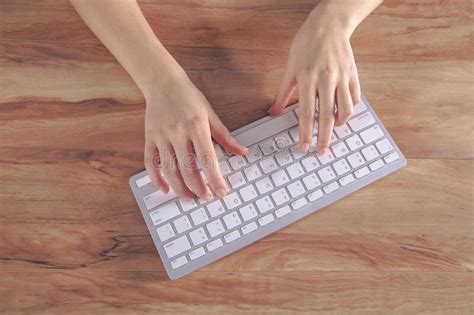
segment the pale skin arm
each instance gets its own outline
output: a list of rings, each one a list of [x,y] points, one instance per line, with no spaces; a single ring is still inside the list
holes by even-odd
[[[220,172],[211,140],[211,136],[230,153],[245,154],[247,149],[238,143],[219,119],[203,95],[192,83],[183,70],[162,45],[149,26],[135,0],[96,1],[92,0],[71,0],[72,4],[87,24],[129,73],[142,91],[146,100],[145,141],[145,166],[154,184],[164,191],[169,191],[169,184],[180,198],[192,198],[196,196],[208,200],[212,198],[212,190],[221,198],[227,193],[227,186]],[[269,110],[269,114],[278,114],[286,107],[292,94],[298,87],[300,102],[300,146],[306,153],[310,143],[315,110],[315,98],[319,97],[319,117],[318,154],[326,153],[334,124],[344,124],[349,118],[355,105],[360,101],[360,89],[357,71],[349,39],[358,24],[380,4],[382,0],[362,0],[354,1],[322,0],[311,13],[296,35],[291,48],[286,71],[273,105]],[[195,157],[203,166],[210,185],[205,184],[197,169]],[[159,173],[162,168],[165,178]]]
[[[291,47],[288,60],[288,65],[273,105],[269,108],[268,112],[273,115],[281,113],[286,106],[293,93],[298,88],[300,112],[299,121],[299,133],[301,149],[306,153],[311,142],[316,104],[316,98],[319,98],[319,108],[317,148],[318,154],[325,154],[328,149],[331,135],[334,125],[341,125],[347,122],[353,111],[353,107],[359,103],[361,95],[358,74],[350,42],[350,37],[358,25],[379,5],[384,1],[381,0],[322,0],[310,14],[296,35]]]
[[[213,138],[230,153],[245,154],[248,150],[238,143],[219,119],[204,96],[193,84],[179,65],[163,46],[153,32],[143,15],[136,1],[131,0],[98,1],[92,0],[71,0],[72,5],[90,28],[111,52],[132,77],[145,96],[146,103],[145,128],[145,166],[155,186],[168,193],[170,185],[178,196],[185,199],[197,197],[208,200],[212,199],[214,191],[219,197],[225,196],[228,189],[220,171],[211,138]],[[209,183],[205,183],[196,166],[197,159],[202,165]],[[159,173],[161,168],[165,177]]]

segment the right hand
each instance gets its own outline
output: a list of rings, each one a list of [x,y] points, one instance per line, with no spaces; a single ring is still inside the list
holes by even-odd
[[[225,196],[228,190],[226,183],[221,173],[212,141],[211,136],[229,153],[242,155],[247,153],[247,148],[239,144],[220,120],[204,96],[193,84],[184,73],[177,78],[169,81],[166,89],[156,90],[146,96],[145,133],[145,167],[154,185],[167,193],[170,185],[179,198],[190,199],[196,196],[209,202],[213,197],[212,190],[221,198]],[[197,166],[197,160],[201,166],[207,178],[209,186],[204,182]],[[160,170],[162,170],[164,177],[162,177]]]

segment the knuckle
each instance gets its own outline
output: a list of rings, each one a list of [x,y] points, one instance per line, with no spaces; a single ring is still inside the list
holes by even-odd
[[[185,121],[185,125],[187,128],[188,129],[193,131],[196,130],[200,129],[203,126],[204,120],[203,118],[197,115],[196,116],[192,116],[187,118]]]
[[[330,81],[335,81],[338,76],[338,73],[334,66],[328,65],[321,71],[321,76]]]

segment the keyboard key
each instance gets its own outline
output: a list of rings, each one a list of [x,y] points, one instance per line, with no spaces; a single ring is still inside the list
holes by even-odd
[[[225,157],[225,153],[224,152],[220,146],[220,145],[215,144],[217,145],[214,145],[214,149],[216,154],[217,159],[220,160]]]
[[[191,260],[194,260],[204,255],[205,253],[205,251],[203,247],[199,247],[189,252],[189,256]]]
[[[243,156],[235,155],[231,157],[228,160],[233,170],[238,170],[243,167],[247,165],[247,163],[244,157]]]
[[[250,146],[276,134],[294,126],[298,124],[298,120],[293,111],[289,111],[285,113],[280,115],[279,115],[268,121],[261,123],[257,126],[243,132],[242,132],[235,136],[236,140],[245,146]]]
[[[143,198],[144,203],[148,211],[149,210],[150,210],[177,197],[177,196],[171,189],[167,194],[160,190],[154,191],[156,192],[151,193]]]
[[[392,152],[394,153],[391,153],[384,157],[384,162],[388,164],[393,162],[394,161],[399,159],[399,156],[397,152]]]
[[[176,260],[171,261],[171,265],[173,269],[176,269],[188,263],[188,261],[186,257],[185,256],[181,256],[181,257],[174,259]]]
[[[278,167],[273,157],[267,157],[259,162],[260,167],[261,167],[263,172],[266,174],[270,173],[275,170],[279,168]]]
[[[365,162],[362,156],[359,152],[357,152],[353,154],[348,156],[347,159],[349,162],[352,168],[356,168],[364,164]]]
[[[354,132],[357,132],[375,123],[375,119],[374,118],[370,112],[367,112],[363,114],[352,119],[348,121],[348,125],[351,127]]]
[[[175,236],[175,234],[170,224],[168,223],[156,229],[158,235],[161,242],[164,242],[171,238]]]
[[[378,157],[379,155],[374,145],[371,145],[361,150],[362,153],[364,157],[367,161],[371,161]]]
[[[294,211],[304,206],[308,203],[305,197],[303,197],[293,201],[291,204],[291,205]]]
[[[281,186],[289,182],[290,180],[284,170],[279,170],[271,175],[271,177],[273,181],[277,187]]]
[[[381,130],[380,126],[376,125],[373,126],[361,132],[360,135],[363,141],[367,144],[372,142],[383,137],[384,135],[383,131]]]
[[[317,147],[317,136],[313,136],[310,143],[309,148],[308,152],[309,151],[311,153],[315,152]]]
[[[285,149],[275,154],[275,158],[279,166],[282,167],[291,163],[292,162],[293,162],[292,154],[290,153],[289,149]]]
[[[323,195],[322,191],[319,189],[315,191],[308,194],[307,196],[310,202],[312,202],[322,197]]]
[[[182,236],[164,245],[164,247],[166,254],[168,258],[172,258],[190,249],[192,247],[191,246],[185,234]]]
[[[213,238],[225,232],[225,229],[220,219],[217,219],[211,222],[206,225],[207,231],[208,231],[211,238]]]
[[[250,232],[255,231],[258,227],[255,221],[250,223],[246,225],[244,225],[241,229],[242,233],[245,235],[249,234]]]
[[[286,169],[291,179],[295,179],[303,175],[304,175],[304,171],[301,166],[299,162],[297,162],[287,167]]]
[[[213,251],[222,246],[223,246],[222,240],[221,239],[217,239],[215,240],[210,242],[206,245],[209,252]]]
[[[344,142],[340,142],[332,146],[332,151],[333,151],[335,156],[338,158],[345,155],[349,153],[349,150]]]
[[[196,246],[208,240],[207,234],[205,232],[202,226],[199,228],[190,232],[189,235],[194,246]]]
[[[263,157],[263,155],[258,146],[259,145],[255,145],[248,148],[248,152],[246,156],[247,159],[249,163],[253,163],[257,161]]]
[[[186,215],[185,215],[173,221],[173,223],[178,234],[180,234],[192,228],[192,227],[191,223]]]
[[[331,162],[335,159],[333,154],[329,151],[326,154],[322,155],[318,155],[318,158],[321,164],[321,165],[325,165]]]
[[[259,146],[264,156],[267,156],[272,154],[276,152],[278,149],[275,142],[274,142],[273,138],[271,138],[259,144]]]
[[[231,210],[241,205],[242,202],[241,201],[237,193],[238,192],[232,192],[224,197],[223,199],[226,206],[229,210]]]
[[[262,194],[264,194],[273,189],[274,187],[269,177],[264,177],[264,178],[256,182],[255,184],[259,193]]]
[[[219,161],[219,165],[221,170],[222,175],[224,176],[230,174],[232,171],[229,165],[226,161]]]
[[[136,180],[136,184],[138,188],[140,188],[150,183],[151,183],[151,177],[150,179],[149,175],[147,175],[145,176],[140,178]]]
[[[242,173],[243,172],[238,172],[231,175],[227,178],[231,187],[234,189],[238,188],[244,185],[245,185],[246,182]]]
[[[288,194],[284,188],[282,188],[272,193],[271,195],[276,205],[278,206],[287,202],[290,200]]]
[[[289,131],[290,134],[294,142],[299,142],[299,127],[298,126],[291,128]]]
[[[236,230],[229,233],[224,236],[224,241],[225,239],[226,243],[230,243],[241,237],[240,232],[237,230]]]
[[[204,208],[200,208],[200,209],[193,211],[190,215],[193,222],[196,226],[201,224],[209,220],[209,219],[206,212]]]
[[[302,195],[306,192],[301,181],[297,181],[287,186],[287,188],[293,199]]]
[[[312,155],[302,160],[301,163],[306,171],[307,172],[309,172],[315,170],[319,165],[319,164],[315,156]]]
[[[150,215],[154,225],[158,225],[170,219],[179,215],[180,213],[179,209],[175,201],[165,205],[151,212]]]
[[[192,199],[188,201],[188,200],[181,199],[178,201],[180,205],[184,212],[188,211],[197,207],[198,205],[196,201],[197,200]]]
[[[236,211],[234,211],[222,217],[226,226],[228,230],[232,229],[237,226],[241,225],[242,223],[239,216]]]
[[[348,145],[351,151],[357,150],[359,148],[363,146],[362,141],[358,135],[354,135],[346,140],[346,142]]]
[[[367,107],[363,102],[359,102],[361,103],[356,104],[353,109],[353,113],[352,115],[354,116],[366,110],[367,108]]]
[[[281,150],[289,146],[294,142],[288,133],[289,132],[284,132],[274,137],[274,142],[275,140],[277,150]]]
[[[294,159],[299,159],[305,155],[305,153],[300,149],[299,145],[295,145],[290,148],[290,152],[291,152]]]
[[[371,163],[372,164],[369,164],[370,169],[373,171],[374,171],[384,166],[385,165],[383,161],[383,160],[380,159],[376,161]]]
[[[239,211],[242,217],[245,222],[250,220],[258,216],[258,214],[253,204],[249,204],[240,208]]]
[[[353,175],[351,174],[349,174],[339,179],[339,182],[341,186],[345,186],[350,183],[354,181],[355,179]]]
[[[307,190],[312,190],[316,188],[320,185],[320,182],[316,174],[314,173],[311,174],[303,178],[303,182]]]
[[[345,159],[342,159],[338,161],[332,164],[332,165],[338,176],[340,176],[350,171],[351,169],[349,165]]]
[[[333,182],[323,187],[324,192],[327,194],[328,194],[338,189],[339,187],[338,183],[337,182]]]
[[[358,179],[363,177],[370,173],[369,169],[365,166],[363,168],[359,169],[354,172],[355,177],[358,178]]]
[[[255,203],[257,207],[257,209],[261,212],[259,213],[264,213],[270,210],[274,209],[274,205],[269,196],[264,196],[256,201]]]
[[[379,141],[375,144],[377,148],[380,153],[380,154],[384,154],[389,152],[393,150],[393,148],[391,144],[388,140],[388,139],[385,138]]]
[[[252,200],[258,196],[257,193],[254,188],[253,185],[249,185],[239,190],[239,192],[245,202]]]
[[[244,172],[246,177],[248,181],[253,181],[261,177],[262,175],[261,171],[260,170],[256,164],[254,164],[244,169]]]
[[[275,214],[277,218],[280,218],[292,212],[289,206],[287,205],[283,207],[276,210],[275,209]]]
[[[259,224],[263,227],[264,226],[274,221],[274,217],[272,213],[269,214],[264,216],[258,219]]]
[[[200,175],[202,178],[204,183],[206,184],[210,183],[209,182],[207,178],[207,176],[204,171],[200,171]]]
[[[336,176],[334,172],[330,166],[324,167],[326,168],[321,169],[317,172],[323,183],[327,183],[337,177]]]
[[[207,205],[207,210],[208,208],[209,213],[213,218],[218,216],[224,213],[225,211],[224,206],[223,206],[221,201],[219,200],[215,200]]]
[[[350,135],[352,133],[349,128],[345,123],[344,125],[340,126],[338,126],[334,127],[334,130],[338,137],[342,139],[343,138]]]

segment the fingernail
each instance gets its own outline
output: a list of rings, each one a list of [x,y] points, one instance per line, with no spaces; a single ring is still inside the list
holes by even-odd
[[[216,190],[216,193],[219,198],[224,198],[226,194],[226,189],[222,188],[220,188]]]
[[[309,143],[303,143],[301,146],[302,151],[306,154],[309,148]]]
[[[212,194],[209,194],[205,196],[204,199],[208,202],[212,200],[213,198]]]
[[[324,148],[319,148],[318,150],[318,154],[321,155],[323,155],[327,153],[327,148],[323,147]]]

